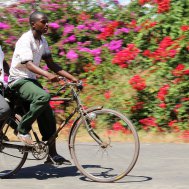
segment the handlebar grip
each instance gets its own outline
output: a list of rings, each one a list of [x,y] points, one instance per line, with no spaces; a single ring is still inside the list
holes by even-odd
[[[77,85],[77,89],[82,90],[83,88],[83,84],[82,80],[80,80],[78,81],[76,87]]]

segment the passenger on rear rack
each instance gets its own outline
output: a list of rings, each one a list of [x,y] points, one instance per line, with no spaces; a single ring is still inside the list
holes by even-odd
[[[0,86],[0,127],[2,126],[3,122],[7,117],[8,119],[8,117],[10,113],[10,108],[8,104],[2,95],[1,87],[2,87],[4,86]],[[4,59],[4,54],[0,45],[0,85],[2,85],[6,86],[8,84],[5,82],[4,75],[6,74],[8,75],[9,70],[9,66],[5,60]]]

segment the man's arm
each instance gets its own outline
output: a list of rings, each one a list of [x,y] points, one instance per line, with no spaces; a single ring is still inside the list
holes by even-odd
[[[9,70],[10,68],[6,60],[4,60],[3,63],[4,72],[8,75],[9,75]]]
[[[29,61],[25,63],[28,70],[30,70],[30,71],[35,73],[36,74],[43,76],[47,78],[51,81],[53,81],[51,82],[57,81],[59,80],[57,76],[53,74],[51,74],[51,73],[44,70],[32,63],[34,62],[31,61]]]
[[[72,75],[62,69],[58,64],[54,63],[53,59],[51,55],[46,56],[48,57],[44,57],[44,59],[49,69],[50,69],[59,75],[63,77],[67,77],[66,78],[75,82],[76,82],[79,80],[77,79]]]

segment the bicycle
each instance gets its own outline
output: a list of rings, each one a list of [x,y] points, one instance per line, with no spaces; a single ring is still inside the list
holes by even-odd
[[[131,121],[126,116],[115,110],[103,108],[102,106],[93,107],[85,109],[79,97],[80,85],[68,81],[62,78],[64,84],[60,86],[60,87],[51,99],[51,101],[63,101],[74,102],[76,106],[74,107],[72,112],[69,114],[58,128],[56,132],[48,141],[44,142],[40,140],[37,131],[36,133],[32,127],[32,131],[35,143],[33,146],[26,146],[17,139],[15,125],[19,124],[20,117],[15,111],[15,107],[11,107],[13,111],[10,117],[4,123],[0,131],[0,178],[8,178],[18,172],[24,164],[27,159],[29,153],[31,153],[36,160],[41,160],[47,157],[48,153],[48,145],[52,142],[54,138],[61,137],[61,130],[74,118],[73,124],[70,129],[68,140],[68,146],[71,157],[78,170],[85,176],[93,181],[102,182],[114,182],[126,176],[133,168],[137,161],[139,153],[140,144],[137,132]],[[60,95],[63,91],[68,89],[69,87],[71,96],[72,97],[68,98],[55,97]],[[119,166],[117,163],[119,160]]]

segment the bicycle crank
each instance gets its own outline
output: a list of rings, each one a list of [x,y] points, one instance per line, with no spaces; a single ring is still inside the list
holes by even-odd
[[[33,147],[32,151],[32,155],[38,160],[41,160],[46,158],[49,152],[49,147],[43,142],[36,142]]]

